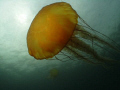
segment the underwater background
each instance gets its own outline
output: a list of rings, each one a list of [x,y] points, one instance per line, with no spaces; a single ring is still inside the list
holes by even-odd
[[[70,60],[66,62],[62,62],[58,60],[36,60],[28,54],[27,44],[26,41],[27,32],[33,19],[38,12],[40,10],[45,6],[49,4],[57,2],[61,2],[61,0],[4,0],[0,0],[0,90],[120,90],[120,65],[116,64],[110,67],[104,67],[101,65],[95,65],[85,62],[81,60],[75,61]],[[100,32],[108,36],[113,39],[113,40],[119,44],[120,44],[120,0],[62,0],[63,1],[71,4],[71,5],[76,11],[91,27]],[[120,59],[120,54],[114,51],[114,55],[108,55],[108,57],[118,60]]]

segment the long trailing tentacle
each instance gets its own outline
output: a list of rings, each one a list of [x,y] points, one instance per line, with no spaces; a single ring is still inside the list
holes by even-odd
[[[115,43],[119,46],[116,42],[107,36],[102,33],[101,33],[98,31],[97,31],[90,27],[90,25],[89,25],[78,15],[80,20],[87,26],[82,26],[88,28],[89,28],[89,29],[102,35],[110,40]]]
[[[74,49],[75,48],[69,48],[71,47],[67,46],[65,48],[67,52],[68,52],[76,57],[81,60],[81,59],[89,63],[96,64],[102,64],[100,63],[99,63],[91,61],[87,58],[81,54],[77,53]]]
[[[116,47],[120,48],[118,47],[120,47],[120,45],[119,45],[113,40],[109,37],[102,33],[98,31],[97,31],[90,27],[90,25],[89,25],[78,15],[80,20],[87,26],[81,26],[87,28],[88,28],[88,29],[98,33],[110,40],[110,41],[116,45]]]
[[[72,38],[69,42],[67,46],[67,47],[70,46],[74,49],[72,50],[77,49],[84,52],[85,53],[89,54],[90,55],[98,61],[96,62],[105,63],[110,62],[114,62],[114,60],[107,58],[105,58],[97,54],[96,50],[95,52],[94,49],[91,47],[89,47],[91,46],[81,40],[76,38]],[[86,59],[87,58],[83,58],[82,54],[83,53],[79,53],[78,54],[81,58],[82,56],[82,59]],[[74,51],[74,53],[77,53],[77,52]],[[94,62],[93,60],[92,62]],[[90,62],[90,59],[89,60]]]
[[[120,50],[116,47],[104,40],[98,36],[91,33],[83,28],[82,26],[78,25],[76,27],[75,33],[76,31],[75,35],[76,34],[85,39],[89,40],[93,40],[94,41],[94,40],[104,45],[106,45],[110,47],[120,53]],[[93,43],[94,43],[95,42],[93,42]]]

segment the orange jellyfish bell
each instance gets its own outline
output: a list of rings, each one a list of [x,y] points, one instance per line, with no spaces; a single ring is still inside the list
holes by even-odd
[[[59,3],[54,3],[46,6],[41,9],[34,19],[29,29],[27,36],[27,42],[28,50],[30,55],[37,59],[44,59],[51,58],[57,54],[63,49],[70,39],[73,33],[78,22],[77,19],[78,19],[78,15],[75,10],[74,11],[70,4],[63,2],[57,2]]]

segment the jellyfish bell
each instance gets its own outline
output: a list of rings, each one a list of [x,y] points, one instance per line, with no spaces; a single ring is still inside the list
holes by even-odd
[[[98,44],[106,45],[118,51],[120,51],[115,47],[114,47],[103,39],[96,35],[90,32],[83,27],[85,26],[83,26],[78,23],[78,19],[84,23],[86,25],[87,29],[97,32],[88,25],[77,13],[71,6],[71,5],[65,2],[58,2],[46,6],[41,9],[32,22],[28,32],[27,35],[27,45],[29,54],[35,58],[39,60],[47,59],[51,58],[55,56],[63,50],[63,49],[69,53],[79,58],[92,63],[104,62],[108,62],[112,61],[111,59],[107,59],[98,55],[97,51],[91,47],[93,47],[93,44],[101,48],[103,48]],[[95,62],[91,60],[87,57],[89,55],[95,59],[96,60]],[[84,40],[92,41],[92,43],[90,46],[87,42],[84,41]],[[101,34],[105,37],[108,37],[103,34]],[[83,53],[87,53],[85,54],[87,55],[86,57]],[[63,55],[67,55],[65,54],[63,53]],[[61,59],[56,58],[59,60]],[[95,42],[93,42],[94,39]],[[83,52],[82,54],[81,51]]]
[[[33,56],[37,59],[43,59],[50,58],[54,56],[60,52],[65,46],[69,40],[72,35],[78,21],[77,20],[78,16],[77,14],[68,3],[62,2],[58,3],[51,4],[42,8],[42,9],[36,16],[31,25],[27,35],[27,42],[29,53],[29,54]]]

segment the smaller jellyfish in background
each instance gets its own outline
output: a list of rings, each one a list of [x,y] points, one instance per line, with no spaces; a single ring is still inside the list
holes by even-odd
[[[100,64],[105,63],[112,62],[116,61],[105,57],[102,57],[96,47],[98,47],[107,51],[107,49],[103,47],[105,45],[119,52],[120,52],[116,43],[108,37],[101,33],[91,28],[77,13],[71,6],[71,5],[65,2],[58,2],[46,6],[42,8],[36,16],[31,24],[31,25],[27,34],[27,45],[29,54],[38,60],[48,59],[49,60],[54,57],[58,60],[63,60],[64,62],[64,58],[60,59],[57,55],[62,55],[68,58],[68,60],[73,60],[75,59],[71,57],[74,56],[78,58],[77,60],[82,60],[95,64]],[[105,38],[111,41],[114,45],[108,43],[104,38]],[[78,20],[79,18],[80,22],[78,24]],[[94,32],[98,34],[100,35],[98,35],[94,34]],[[67,52],[68,54],[65,53]]]
[[[59,73],[59,72],[56,68],[52,68],[49,73],[50,75],[48,77],[49,79],[53,79],[57,77]]]

